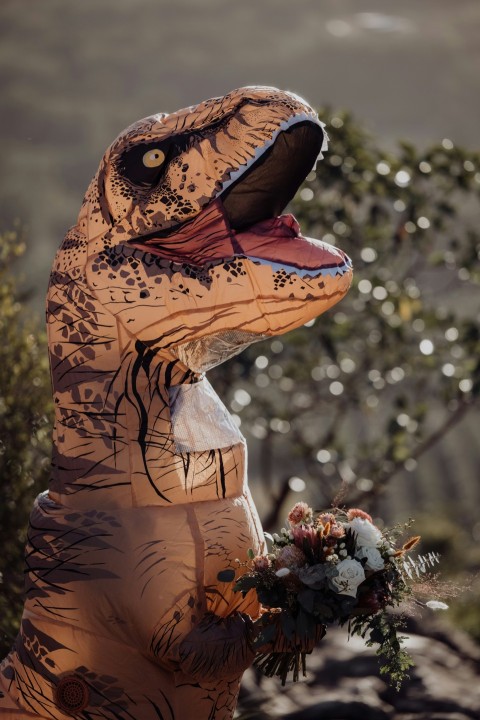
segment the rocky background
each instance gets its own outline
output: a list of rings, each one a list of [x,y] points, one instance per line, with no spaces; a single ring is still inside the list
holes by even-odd
[[[477,720],[480,716],[480,649],[467,635],[427,618],[409,621],[405,646],[417,665],[410,671],[410,678],[397,693],[379,674],[377,659],[372,649],[365,648],[363,641],[357,638],[346,639],[345,630],[331,630],[312,655],[307,658],[308,677],[297,683],[288,682],[283,689],[279,680],[261,677],[254,669],[247,672],[243,682],[237,716],[239,720],[269,720],[275,718],[286,720]]]

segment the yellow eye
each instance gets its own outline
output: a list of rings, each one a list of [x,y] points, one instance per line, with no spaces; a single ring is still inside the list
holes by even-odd
[[[165,155],[159,148],[155,148],[146,152],[143,157],[143,164],[147,167],[151,168],[160,166],[164,161]]]

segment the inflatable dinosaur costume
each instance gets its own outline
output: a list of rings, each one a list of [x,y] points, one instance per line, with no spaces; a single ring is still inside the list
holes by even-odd
[[[20,631],[12,651],[0,666],[0,719],[63,718],[134,720],[225,720],[233,717],[241,675],[254,658],[248,642],[249,619],[259,615],[256,599],[233,593],[230,585],[218,581],[216,575],[252,550],[261,552],[264,536],[247,487],[245,440],[203,373],[261,338],[282,334],[321,314],[344,296],[351,281],[351,263],[341,250],[301,235],[294,217],[279,215],[326,146],[326,134],[314,111],[300,97],[271,88],[246,87],[169,115],[154,115],[131,125],[108,149],[86,195],[76,226],[69,231],[55,259],[48,292],[47,314],[55,408],[54,446],[50,490],[38,497],[31,516],[26,553],[26,603]]]

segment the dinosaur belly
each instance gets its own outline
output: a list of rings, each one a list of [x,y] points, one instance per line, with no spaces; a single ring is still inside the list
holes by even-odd
[[[37,717],[64,717],[56,706],[55,689],[63,676],[85,677],[89,690],[89,711],[102,709],[106,718],[127,717],[122,706],[115,707],[114,698],[136,697],[142,688],[143,702],[157,682],[173,693],[178,671],[178,648],[188,634],[208,612],[224,618],[236,611],[258,616],[259,608],[256,598],[233,592],[232,585],[217,581],[217,573],[227,567],[236,567],[235,558],[245,559],[250,547],[257,553],[264,551],[259,520],[248,493],[233,498],[167,508],[150,507],[110,510],[73,510],[54,502],[44,493],[38,497],[31,517],[27,550],[27,597],[21,630],[11,654],[1,667],[2,680],[10,689],[11,702],[30,708]],[[150,719],[150,712],[143,709],[138,717]],[[102,687],[107,669],[109,688]],[[159,674],[156,682],[152,668],[156,664]],[[216,662],[221,650],[215,643]],[[184,711],[174,719],[189,717]],[[55,628],[54,639],[50,634],[52,623]],[[152,701],[160,701],[153,690]]]
[[[249,607],[254,615],[258,609],[256,601],[244,600],[223,582],[220,595],[217,573],[229,567],[236,568],[236,559],[245,560],[250,547],[258,554],[264,546],[262,529],[250,493],[246,493],[236,497],[166,508],[153,506],[106,511],[94,509],[79,511],[54,503],[45,492],[39,496],[32,512],[28,531],[26,592],[28,615],[55,616],[56,622],[67,625],[73,624],[92,633],[111,637],[138,647],[144,652],[151,652],[155,642],[151,639],[162,625],[177,623],[176,637],[187,633],[207,610],[223,616],[237,609]],[[158,657],[162,654],[159,650],[152,653]]]

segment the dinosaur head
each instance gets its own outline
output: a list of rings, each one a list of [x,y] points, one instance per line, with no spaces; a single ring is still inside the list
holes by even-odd
[[[168,115],[162,114],[140,120],[122,132],[107,151],[92,185],[89,197],[95,200],[89,212],[100,211],[102,222],[98,229],[103,233],[106,226],[128,239],[158,234],[165,237],[196,216],[215,199],[221,198],[232,228],[237,229],[280,214],[314,164],[322,148],[326,146],[326,136],[315,112],[297,96],[271,88],[247,87],[232,92],[222,98],[215,98]]]
[[[272,88],[246,87],[169,115],[158,115],[143,119],[128,128],[111,144],[87,193],[78,224],[88,240],[87,276],[90,287],[103,305],[121,320],[131,335],[153,348],[175,350],[192,369],[205,369],[257,339],[287,331],[320,314],[344,296],[350,283],[351,271],[348,258],[334,247],[302,236],[294,217],[279,215],[326,147],[326,134],[315,112],[299,96]],[[215,362],[205,362],[206,345],[219,347]]]

